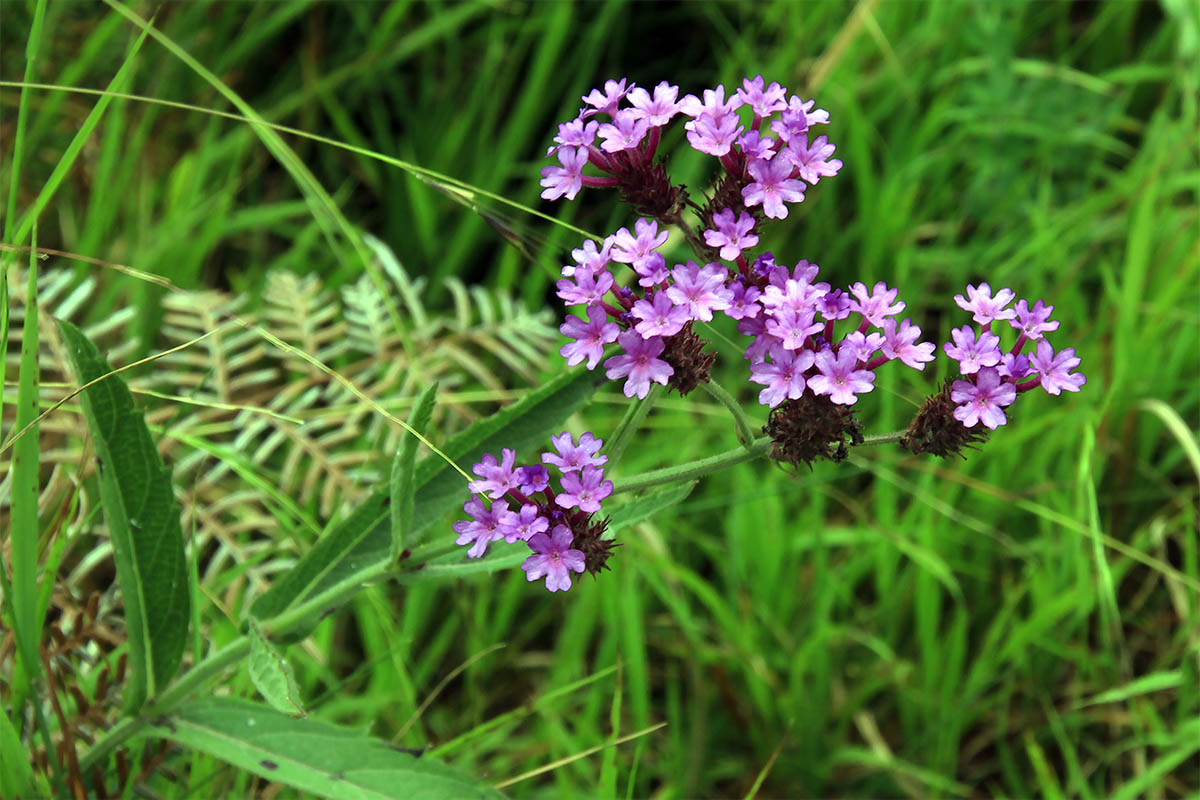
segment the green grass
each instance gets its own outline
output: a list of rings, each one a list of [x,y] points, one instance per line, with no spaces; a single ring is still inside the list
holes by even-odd
[[[132,59],[124,92],[267,120],[436,172],[599,234],[632,221],[608,194],[586,190],[575,203],[542,204],[536,174],[556,123],[574,114],[580,96],[614,75],[651,85],[666,77],[690,92],[760,73],[819,100],[845,168],[763,238],[783,261],[814,260],[833,283],[884,280],[900,287],[909,315],[937,342],[966,321],[950,297],[982,279],[1055,305],[1056,346],[1076,346],[1089,382],[1078,396],[1025,395],[1008,425],[965,461],[918,460],[882,447],[792,477],[759,461],[706,478],[684,503],[624,532],[612,572],[551,597],[516,572],[437,585],[375,585],[288,650],[307,710],[318,719],[356,726],[497,784],[665,721],[666,727],[504,788],[514,796],[921,796],[1178,797],[1200,792],[1200,557],[1196,531],[1200,353],[1198,15],[1190,4],[813,3],[774,4],[174,4],[161,7],[154,25],[213,75],[206,77],[148,36]],[[481,195],[468,203],[384,160],[249,123],[144,101],[0,86],[0,186],[16,186],[4,224],[7,244],[35,206],[39,245],[165,277],[177,290],[67,256],[50,256],[37,270],[73,272],[61,294],[38,293],[43,310],[92,324],[122,364],[201,334],[169,301],[199,308],[201,289],[230,291],[242,316],[272,307],[271,274],[313,275],[333,298],[366,275],[358,231],[381,238],[422,288],[431,318],[455,314],[451,277],[557,312],[548,288],[579,234]],[[288,568],[342,504],[322,507],[322,477],[342,475],[341,500],[386,482],[399,431],[366,405],[332,418],[341,397],[296,357],[233,330],[205,341],[199,362],[142,373],[145,389],[327,420],[307,450],[245,435],[252,416],[143,395],[190,517],[184,532],[220,523],[193,553],[204,650],[233,641],[247,604]],[[43,497],[34,529],[40,580],[60,587],[48,622],[66,630],[93,591],[102,596],[96,630],[119,622],[94,478],[79,451],[80,410],[69,405],[40,424]],[[513,396],[558,368],[536,355],[510,368],[500,332],[478,340],[447,326],[425,362],[411,341],[383,349],[368,394],[402,419],[432,374],[463,400],[435,415],[429,434],[435,443]],[[0,80],[111,89],[141,30],[104,5],[49,3],[26,71],[34,4],[0,6]],[[630,475],[736,447],[734,421],[710,396],[663,399],[626,450],[617,472]],[[261,780],[176,748],[142,782],[154,796],[247,796]],[[899,429],[944,370],[930,375],[883,370],[878,390],[858,404],[869,433]],[[55,681],[71,680],[110,722],[118,705],[96,688],[100,670],[120,653],[98,636],[89,649],[54,650]],[[570,427],[608,436],[624,414],[626,401],[609,385]],[[719,343],[718,377],[763,425],[738,351]],[[0,483],[0,551],[7,571],[31,553]],[[49,324],[41,326],[42,404],[66,381]],[[4,389],[4,440],[15,431],[19,338],[12,324]],[[331,339],[279,336],[347,372],[358,362]],[[708,160],[677,146],[671,175],[699,188]],[[15,696],[13,645],[1,635],[0,697]],[[305,405],[265,390],[267,369],[283,370]],[[8,718],[31,750],[44,746],[33,713]],[[413,315],[398,290],[378,312],[382,327]],[[29,255],[6,250],[14,310]],[[244,668],[222,680],[235,696],[256,696]],[[51,465],[82,485],[77,496],[50,476]],[[403,373],[390,388],[382,376],[393,358]],[[5,591],[4,636],[17,614]],[[82,709],[58,687],[68,718]],[[20,620],[30,599],[24,571]]]

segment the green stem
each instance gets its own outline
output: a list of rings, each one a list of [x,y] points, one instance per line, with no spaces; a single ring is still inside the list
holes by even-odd
[[[630,406],[611,437],[604,452],[609,458],[609,465],[615,464],[629,443],[640,424],[656,402],[663,388],[656,384],[651,387],[647,396],[636,401]]]
[[[751,447],[754,440],[754,433],[749,420],[743,411],[740,405],[732,395],[719,384],[711,380],[699,385],[714,398],[723,404],[730,412],[734,419],[737,431],[737,436],[740,443],[747,449]]]
[[[865,436],[863,442],[858,446],[864,446],[890,444],[897,443],[907,435],[907,429],[893,432],[881,434],[869,435]]]
[[[709,474],[764,455],[769,451],[773,443],[769,436],[764,436],[754,440],[749,448],[740,447],[720,454],[686,463],[681,465],[643,473],[615,481],[614,493],[640,490],[661,485],[679,483],[700,478]]]

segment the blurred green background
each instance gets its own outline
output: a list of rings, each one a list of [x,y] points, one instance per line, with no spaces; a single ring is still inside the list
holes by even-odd
[[[236,310],[349,375],[395,410],[433,376],[453,391],[436,422],[445,436],[560,370],[552,281],[580,234],[493,198],[462,193],[360,151],[401,159],[603,235],[633,221],[606,192],[586,189],[575,203],[543,203],[536,178],[557,123],[575,116],[580,96],[612,76],[694,92],[762,73],[830,111],[827,133],[845,167],[763,237],[782,263],[809,258],[833,284],[882,280],[899,287],[909,315],[936,342],[967,320],[950,298],[982,280],[1055,305],[1055,348],[1075,346],[1089,381],[1078,396],[1024,395],[1007,426],[964,462],[915,459],[885,448],[792,476],[761,462],[707,478],[684,504],[626,532],[611,572],[553,597],[518,572],[436,587],[375,586],[291,652],[312,714],[420,748],[493,782],[566,758],[569,763],[506,788],[515,796],[897,796],[1194,797],[1200,790],[1200,562],[1197,531],[1200,234],[1197,94],[1200,84],[1200,6],[1187,0],[1147,3],[809,2],[775,3],[186,3],[133,6],[266,119],[361,149],[280,134],[351,226],[375,236],[402,266],[373,281],[337,223],[246,122],[135,99],[112,100],[39,216],[38,245],[104,262],[53,255],[41,265],[48,311],[83,322],[123,362],[200,334]],[[158,362],[136,378],[178,480],[208,600],[198,647],[232,637],[241,608],[380,476],[398,434],[296,359],[228,336],[207,340],[190,361]],[[105,89],[136,40],[137,27],[100,3],[50,3],[40,37],[29,41],[33,3],[0,4],[0,187],[12,184],[19,81]],[[729,416],[700,393],[662,402],[615,471],[630,474],[735,447]],[[30,87],[15,216],[32,207],[100,97]],[[65,545],[55,608],[64,616],[94,591],[113,599],[96,518],[81,508],[44,532]],[[240,114],[194,67],[147,39],[122,92]],[[142,780],[151,796],[243,796],[268,789],[254,777],[174,751]],[[857,407],[869,433],[901,428],[945,369],[888,371]],[[716,325],[719,377],[765,423],[730,325]],[[663,143],[674,179],[703,190],[712,161],[686,149],[676,122]],[[607,436],[626,405],[614,383],[569,427]],[[77,418],[67,409],[42,435],[61,437],[65,475],[78,465]],[[215,404],[269,408],[306,421],[300,428]],[[662,721],[666,728],[581,758],[570,757]],[[123,264],[170,280],[168,289],[104,265]],[[48,344],[44,382],[65,381]],[[14,397],[15,339],[4,391]],[[233,691],[252,696],[248,678],[236,674]]]

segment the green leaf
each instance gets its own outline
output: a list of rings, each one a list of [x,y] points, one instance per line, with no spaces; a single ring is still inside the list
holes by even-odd
[[[325,535],[309,553],[283,578],[255,601],[250,612],[261,621],[271,620],[286,611],[311,610],[310,621],[356,586],[382,574],[390,567],[391,535],[390,487],[380,488],[351,515]],[[465,470],[485,452],[498,452],[503,446],[522,451],[544,441],[553,428],[584,404],[597,387],[595,375],[582,370],[564,373],[510,406],[475,424],[445,444],[442,451]],[[468,493],[461,473],[434,455],[416,464],[415,475],[416,490],[411,529],[408,538],[410,545],[426,529],[443,518],[450,509],[463,502]]]
[[[418,440],[413,432],[423,435],[430,421],[435,404],[438,384],[434,383],[420,394],[413,406],[408,423],[412,430],[406,432],[393,462],[391,477],[391,540],[390,559],[396,559],[406,546],[406,541],[412,528],[416,485],[415,462]]]
[[[179,507],[174,498],[170,472],[165,466],[128,388],[120,376],[113,375],[94,383],[81,393],[81,401],[97,454],[102,504],[111,538],[128,631],[130,677],[124,688],[124,711],[132,713],[172,678],[179,665],[186,642],[190,605]],[[112,371],[86,336],[70,323],[60,322],[61,331],[80,383],[87,385]]]
[[[29,753],[21,741],[10,721],[7,712],[0,710],[0,797],[20,797],[33,796],[33,774],[30,766]]]
[[[1154,692],[1177,688],[1183,684],[1183,674],[1178,670],[1155,672],[1142,676],[1122,686],[1108,690],[1080,703],[1078,707],[1083,707],[1107,703],[1123,702],[1133,697]]]
[[[300,701],[301,694],[291,667],[281,653],[269,640],[256,622],[250,619],[248,634],[250,638],[250,653],[247,664],[250,679],[261,695],[276,709],[290,715],[303,717],[307,715]]]
[[[270,780],[319,796],[340,800],[478,798],[501,798],[502,794],[427,757],[419,757],[394,748],[380,739],[311,719],[295,719],[259,704],[234,698],[211,698],[195,701],[156,721],[156,732],[173,741]]]

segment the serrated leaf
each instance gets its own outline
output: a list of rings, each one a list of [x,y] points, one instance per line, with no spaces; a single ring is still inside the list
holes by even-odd
[[[250,613],[263,622],[301,605],[317,611],[320,605],[342,596],[351,587],[384,573],[390,563],[391,535],[390,486],[379,489],[347,519],[333,528],[288,574],[254,602]],[[511,447],[521,452],[543,441],[551,430],[584,404],[596,388],[596,376],[583,370],[565,373],[453,438],[441,450],[466,470],[485,452]],[[465,478],[438,456],[428,456],[415,466],[416,491],[409,547],[417,543],[420,534],[466,498]]]
[[[315,795],[340,800],[441,800],[445,798],[502,798],[499,792],[434,760],[398,750],[382,740],[313,719],[295,719],[260,704],[233,698],[207,698],[184,705],[169,716],[157,721],[157,732],[166,738],[274,782],[278,782]]]
[[[98,458],[102,506],[112,542],[128,632],[130,677],[124,688],[124,710],[131,714],[172,678],[178,668],[186,642],[190,604],[179,506],[174,499],[170,471],[165,467],[143,418],[125,382],[115,374],[91,386],[79,395]],[[95,347],[78,328],[64,321],[59,324],[79,382],[86,385],[112,371]]]
[[[438,385],[434,383],[426,388],[415,401],[408,421],[411,431],[406,431],[393,462],[390,485],[391,493],[391,538],[390,559],[396,559],[404,548],[412,527],[416,486],[415,463],[418,441],[413,432],[423,435],[430,421],[436,400]]]
[[[294,672],[282,654],[269,640],[255,621],[251,619],[249,623],[250,652],[247,664],[250,679],[261,695],[276,709],[290,715],[304,717],[306,713],[300,701],[300,691],[295,679]]]

